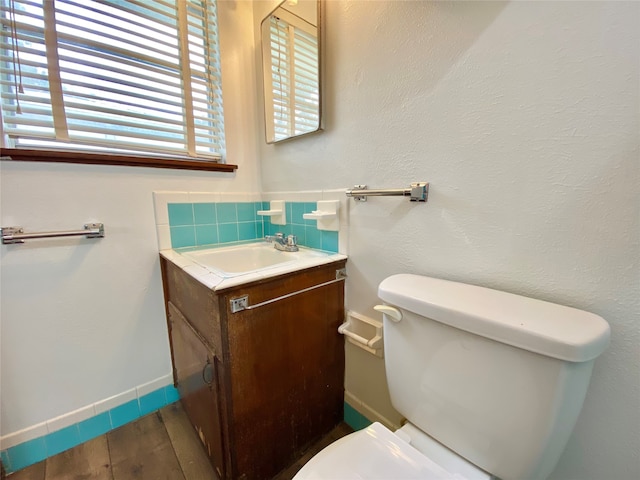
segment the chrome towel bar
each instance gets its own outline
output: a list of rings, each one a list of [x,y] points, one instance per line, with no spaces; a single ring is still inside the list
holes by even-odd
[[[410,202],[426,202],[428,197],[429,182],[415,182],[410,184],[410,187],[405,189],[367,189],[367,185],[356,185],[351,189],[346,191],[346,196],[355,198],[354,200],[363,202],[366,201],[368,196],[405,196],[410,197]]]
[[[249,305],[249,300],[248,295],[230,299],[230,307],[231,313],[235,313],[246,310],[252,310],[276,302],[322,287],[346,280],[346,269],[338,269],[336,272],[336,278],[319,284],[315,285],[287,294],[268,300],[253,305]]]
[[[90,223],[84,225],[84,230],[64,231],[40,232],[24,233],[23,227],[18,226],[14,227],[1,227],[2,237],[2,244],[13,244],[24,243],[24,240],[59,237],[85,236],[87,238],[101,238],[105,236],[104,227],[103,223]]]

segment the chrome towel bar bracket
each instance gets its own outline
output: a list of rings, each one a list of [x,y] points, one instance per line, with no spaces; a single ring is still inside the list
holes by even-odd
[[[346,197],[353,197],[355,201],[366,202],[368,196],[403,196],[410,197],[410,202],[426,202],[428,198],[429,183],[425,182],[415,182],[410,184],[410,187],[405,189],[367,189],[367,185],[356,185],[351,189],[346,191]]]
[[[3,227],[0,229],[2,234],[2,244],[15,244],[24,243],[24,240],[45,238],[83,236],[87,238],[101,238],[105,236],[104,225],[101,223],[90,223],[84,225],[84,230],[64,231],[41,232],[25,233],[23,227],[18,226],[14,227]]]

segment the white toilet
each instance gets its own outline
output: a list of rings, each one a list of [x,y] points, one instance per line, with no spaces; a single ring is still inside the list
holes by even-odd
[[[594,361],[609,344],[610,326],[599,316],[576,309],[485,288],[410,274],[390,276],[380,284],[378,294],[385,304],[375,308],[384,312],[384,343],[386,372],[393,406],[407,418],[407,423],[395,433],[378,423],[342,438],[323,450],[309,461],[294,478],[298,480],[325,479],[490,479],[517,480],[546,478],[554,468],[574,427],[586,393]]]

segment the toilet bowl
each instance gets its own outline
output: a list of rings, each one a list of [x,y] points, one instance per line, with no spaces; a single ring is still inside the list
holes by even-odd
[[[379,423],[375,422],[367,428],[353,433],[342,438],[325,448],[315,456],[299,471],[293,480],[308,480],[329,479],[350,480],[354,479],[410,480],[414,479],[429,480],[489,480],[491,476],[455,454],[408,423],[395,433]]]
[[[295,480],[344,479],[447,479],[488,480],[495,477],[505,480],[546,479],[554,468],[574,427],[586,393],[595,359],[604,351],[609,342],[610,328],[605,320],[589,312],[486,288],[411,274],[398,274],[382,281],[377,294],[386,304],[375,308],[383,312],[385,367],[392,405],[408,422],[395,433],[378,423],[340,439],[317,454],[295,476]]]

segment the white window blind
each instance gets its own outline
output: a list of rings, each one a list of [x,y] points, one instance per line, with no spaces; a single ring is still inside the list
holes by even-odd
[[[318,41],[315,27],[308,28],[301,19],[297,25],[273,14],[270,19],[271,65],[272,96],[271,100],[274,120],[274,136],[276,140],[317,130],[319,126],[319,82]]]
[[[151,153],[220,160],[224,153],[224,135],[215,0],[0,0],[2,38],[0,54],[0,80],[3,146],[19,148],[58,148],[120,153]]]

